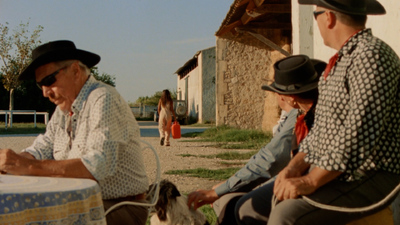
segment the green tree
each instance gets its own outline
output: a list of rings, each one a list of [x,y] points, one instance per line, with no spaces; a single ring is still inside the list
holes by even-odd
[[[157,106],[160,98],[161,98],[162,94],[162,91],[157,91],[153,96],[149,97],[148,96],[142,97],[142,96],[138,98],[135,102],[135,104],[141,104],[151,106]],[[176,99],[176,91],[170,91],[172,100],[173,99]]]
[[[10,30],[9,31],[8,23],[0,24],[0,57],[2,64],[0,71],[1,79],[4,87],[9,93],[9,110],[14,110],[14,91],[19,88],[21,83],[18,79],[19,75],[23,70],[31,61],[31,51],[42,42],[39,39],[40,34],[43,30],[43,26],[39,26],[31,33],[29,30],[29,21],[25,24],[21,24],[14,30],[12,34],[9,34]]]
[[[103,73],[100,75],[99,76],[98,67],[92,67],[90,70],[91,74],[98,80],[110,85],[114,87],[117,85],[115,83],[116,79],[114,75],[110,75],[106,73]]]

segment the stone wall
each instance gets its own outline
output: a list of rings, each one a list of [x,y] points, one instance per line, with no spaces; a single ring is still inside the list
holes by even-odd
[[[216,92],[217,110],[216,120],[217,125],[227,125],[244,129],[261,129],[266,131],[270,131],[277,121],[279,117],[280,111],[276,102],[275,95],[262,90],[260,85],[268,83],[268,80],[272,80],[273,76],[272,66],[274,62],[284,56],[276,52],[258,48],[225,39],[217,38],[217,59]]]

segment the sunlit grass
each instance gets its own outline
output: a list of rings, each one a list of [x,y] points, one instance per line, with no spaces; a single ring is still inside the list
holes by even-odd
[[[216,224],[217,220],[217,217],[214,210],[213,209],[210,205],[205,205],[199,208],[199,210],[205,215],[208,222],[212,225]],[[150,219],[152,215],[153,214],[151,214],[148,219],[146,223],[146,225],[150,225]]]
[[[199,209],[203,212],[207,219],[207,220],[211,225],[216,224],[217,220],[217,217],[214,210],[213,209],[210,205],[205,205],[199,208]]]
[[[189,133],[182,135],[185,137],[199,137],[195,140],[189,140],[196,142],[215,142],[214,146],[219,148],[230,149],[258,149],[268,143],[272,137],[272,133],[268,133],[258,130],[247,130],[235,128],[232,128],[228,126],[220,126],[216,127],[212,127],[208,129],[203,132],[197,132]]]
[[[13,124],[12,128],[9,127],[5,128],[5,124],[4,122],[0,122],[0,135],[15,134],[35,134],[44,133],[46,129],[46,125],[43,123],[36,123],[37,127],[35,129],[34,124],[35,123],[13,123]]]
[[[181,154],[178,156],[185,157],[190,157],[209,158],[217,158],[225,160],[246,160],[248,159],[255,154],[256,154],[257,151],[253,151],[245,153],[241,153],[236,151],[228,151],[230,152],[218,153],[219,154],[203,155],[185,154]]]
[[[166,174],[177,175],[187,175],[185,176],[204,178],[215,180],[223,180],[227,179],[240,169],[239,167],[235,167],[231,168],[227,168],[214,170],[203,168],[190,169],[178,170],[170,170],[165,172]]]

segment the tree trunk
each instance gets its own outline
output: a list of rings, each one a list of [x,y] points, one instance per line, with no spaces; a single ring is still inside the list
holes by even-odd
[[[14,88],[11,88],[9,92],[10,92],[9,98],[10,96],[9,103],[9,110],[13,110],[14,108]],[[10,118],[8,118],[8,126],[11,126],[11,116],[12,116],[10,113]]]

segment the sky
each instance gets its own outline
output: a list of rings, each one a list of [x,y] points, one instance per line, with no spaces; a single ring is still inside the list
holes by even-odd
[[[39,24],[45,28],[40,34],[40,40],[44,43],[56,40],[70,40],[74,42],[77,48],[93,52],[101,56],[101,62],[97,65],[100,73],[106,73],[116,77],[116,88],[126,101],[135,102],[140,96],[151,96],[158,91],[165,89],[176,92],[177,82],[177,77],[174,73],[200,50],[215,46],[216,40],[215,33],[219,28],[234,0],[67,0],[0,0],[0,23],[4,25],[7,22],[12,30],[17,28],[21,23],[25,24],[29,21],[29,29],[32,33]]]

